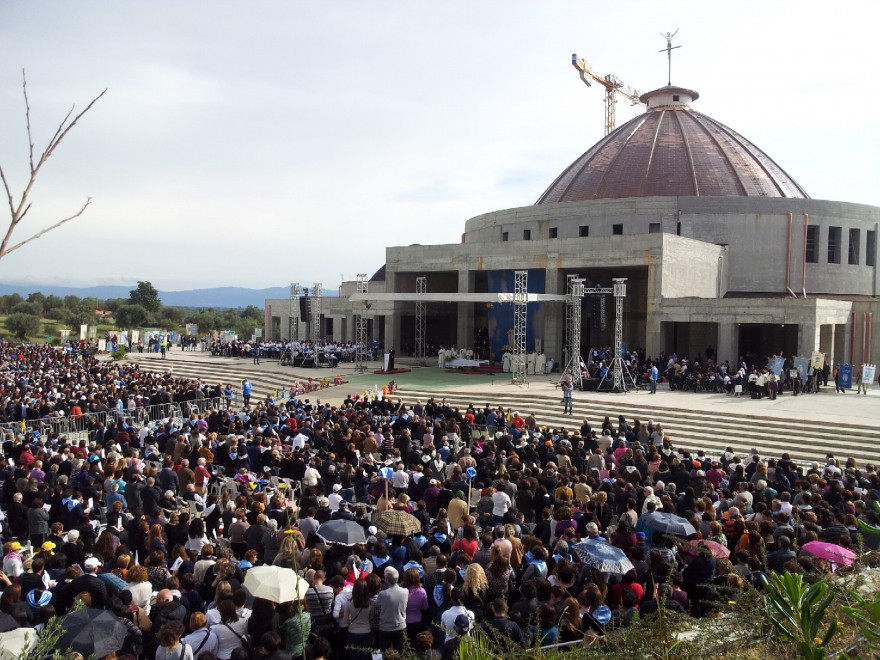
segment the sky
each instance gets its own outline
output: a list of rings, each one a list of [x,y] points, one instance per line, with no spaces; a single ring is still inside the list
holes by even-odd
[[[876,33],[880,4],[874,0],[841,3],[746,0],[738,3],[449,0],[434,3],[375,0],[152,1],[8,0],[0,4],[0,159],[16,200],[27,181],[29,163],[20,72],[26,68],[35,146],[45,145],[72,104],[81,109],[105,87],[109,91],[68,135],[42,170],[31,193],[32,209],[13,237],[20,241],[77,210],[89,196],[94,200],[83,216],[0,260],[0,281],[88,286],[149,281],[162,291],[221,286],[264,287],[321,281],[326,289],[382,266],[387,245],[459,243],[466,219],[483,213],[532,204],[561,171],[603,136],[603,92],[584,85],[570,62],[574,52],[642,92],[666,85],[665,32],[677,30],[671,82],[700,92],[694,108],[741,133],[786,169],[813,198],[880,205],[880,94],[876,81]],[[617,104],[618,126],[639,112],[623,99]]]

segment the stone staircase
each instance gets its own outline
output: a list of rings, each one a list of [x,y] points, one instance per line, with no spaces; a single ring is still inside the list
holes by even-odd
[[[823,465],[829,452],[839,459],[853,456],[861,467],[866,463],[877,463],[880,458],[880,434],[876,427],[854,424],[830,424],[806,420],[789,420],[776,417],[653,406],[629,401],[624,397],[595,401],[575,399],[574,416],[562,415],[561,396],[536,395],[525,392],[506,394],[492,391],[459,393],[452,391],[440,392],[406,389],[399,394],[405,403],[443,397],[452,405],[462,408],[470,404],[481,406],[487,403],[517,411],[523,416],[532,412],[541,426],[579,428],[586,418],[594,429],[601,429],[601,422],[607,414],[616,426],[618,416],[622,415],[631,423],[635,418],[645,423],[649,418],[660,424],[675,446],[693,451],[702,449],[710,456],[719,456],[728,446],[741,455],[756,447],[763,456],[778,457],[786,451],[799,463],[816,461]]]
[[[484,392],[403,388],[398,395],[406,404],[444,396],[451,405],[463,408],[470,404],[481,406],[486,403],[518,411],[523,415],[533,413],[541,426],[579,428],[585,418],[598,429],[607,414],[616,425],[617,417],[622,414],[628,421],[653,419],[661,424],[675,446],[694,451],[702,449],[710,456],[719,456],[728,446],[741,455],[756,447],[763,456],[778,457],[786,451],[799,463],[824,462],[829,452],[839,459],[852,457],[861,465],[880,462],[880,432],[876,426],[837,422],[833,423],[748,414],[651,405],[625,397],[611,397],[598,401],[575,398],[575,416],[562,416],[561,397],[524,391],[500,392],[488,385]],[[152,360],[143,364],[144,368],[160,371],[171,370],[182,377],[197,378],[209,383],[231,383],[236,389],[246,376],[253,384],[253,400],[257,401],[277,392],[282,395],[294,380],[294,376],[262,365],[258,369],[250,360],[218,358],[216,362],[173,360],[173,356],[166,361]],[[313,393],[312,399],[336,397],[345,392],[337,387]],[[328,370],[314,370],[316,380],[331,374]]]

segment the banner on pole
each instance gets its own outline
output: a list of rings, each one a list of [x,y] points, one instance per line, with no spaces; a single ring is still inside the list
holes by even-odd
[[[824,366],[825,362],[825,353],[813,352],[810,360],[811,366],[817,370],[821,370]]]
[[[852,365],[844,364],[839,366],[837,385],[844,389],[852,389]]]
[[[800,380],[804,382],[807,380],[810,366],[810,362],[807,358],[803,357],[795,357],[793,360],[794,368],[797,370]]]
[[[876,365],[872,364],[864,364],[862,368],[862,382],[866,384],[871,384],[874,380],[876,372]]]

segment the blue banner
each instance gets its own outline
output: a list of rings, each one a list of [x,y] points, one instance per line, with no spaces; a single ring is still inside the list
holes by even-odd
[[[784,364],[784,358],[779,356],[773,356],[768,362],[768,366],[777,376],[781,376]]]
[[[838,387],[846,389],[852,389],[852,365],[844,364],[839,366],[838,379]]]
[[[795,357],[793,362],[794,366],[797,370],[800,378],[802,382],[806,382],[808,376],[810,365],[809,359],[800,357]]]

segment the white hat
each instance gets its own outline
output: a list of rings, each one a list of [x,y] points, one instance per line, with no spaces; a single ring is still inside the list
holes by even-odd
[[[90,557],[85,560],[84,565],[86,569],[90,570],[94,570],[101,566],[101,562],[98,558],[94,557]]]
[[[336,492],[340,491],[342,487],[341,486],[341,485],[337,483],[333,485],[332,489],[335,493]]]

